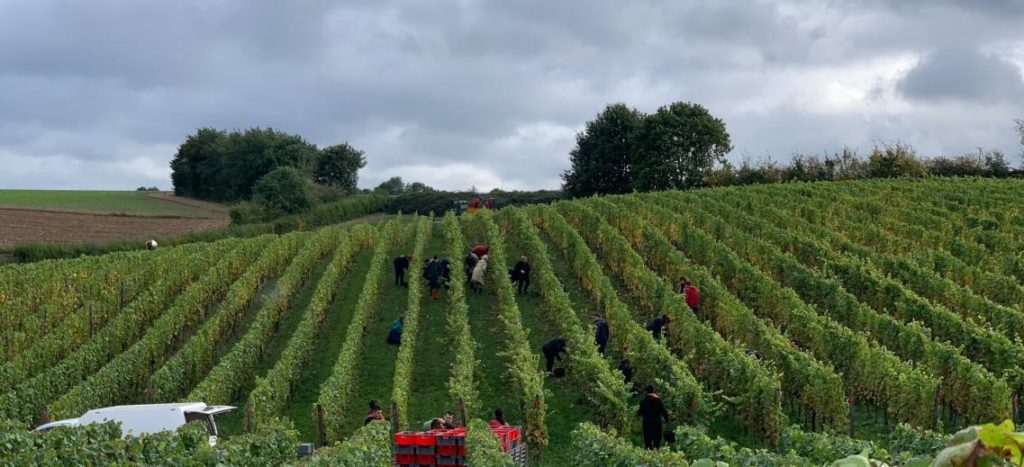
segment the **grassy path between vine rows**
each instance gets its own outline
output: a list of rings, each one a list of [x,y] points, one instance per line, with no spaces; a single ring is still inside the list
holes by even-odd
[[[389,253],[385,259],[384,270],[377,285],[380,289],[379,300],[371,310],[371,314],[363,336],[363,347],[362,358],[358,365],[356,389],[344,412],[343,426],[346,436],[362,426],[368,407],[368,400],[376,400],[385,410],[386,414],[390,420],[391,397],[393,393],[393,382],[398,346],[387,344],[386,337],[392,323],[401,314],[405,313],[408,296],[408,288],[394,286],[392,260],[397,256],[412,253],[413,235],[403,235],[399,246],[390,248]],[[411,265],[409,274],[421,274],[421,265]]]
[[[467,415],[488,420],[492,417],[493,408],[499,407],[503,409],[507,421],[512,424],[523,425],[525,421],[521,399],[512,390],[515,386],[507,371],[508,365],[507,358],[502,353],[506,346],[506,340],[498,318],[498,309],[497,298],[493,289],[493,284],[488,284],[483,292],[475,292],[467,289],[467,303],[469,310],[469,323],[477,346],[475,354],[479,360],[475,381],[478,387],[483,412]],[[464,280],[465,276],[460,266],[453,274],[453,280]]]
[[[572,452],[570,434],[581,422],[590,420],[591,411],[582,402],[579,394],[569,378],[546,377],[545,389],[551,391],[545,399],[547,406],[546,422],[549,435],[549,446],[542,452],[541,464],[556,466],[570,465]],[[536,288],[536,284],[531,284],[532,290],[516,295],[522,321],[528,332],[528,341],[535,355],[539,370],[544,368],[544,358],[540,347],[548,340],[560,334],[558,328],[547,318],[545,306]],[[510,258],[506,258],[507,264],[515,264],[519,256],[516,251],[524,251],[516,238],[509,236],[507,242]],[[576,313],[587,315],[588,310],[575,309]],[[556,367],[566,365],[556,361]]]
[[[409,402],[409,420],[415,430],[419,423],[442,415],[446,409],[456,412],[456,407],[451,407],[447,384],[450,377],[450,370],[453,358],[452,341],[447,334],[446,323],[448,312],[447,289],[441,289],[441,300],[432,300],[429,295],[429,290],[425,285],[419,318],[419,329],[414,360],[411,398]],[[446,244],[440,224],[434,223],[424,254],[430,257],[436,254],[439,258],[443,257]],[[452,278],[459,281],[462,277],[458,258],[448,258],[452,265]]]
[[[288,308],[282,317],[270,341],[266,343],[265,352],[255,374],[251,375],[241,387],[239,399],[232,402],[239,409],[217,416],[218,430],[228,434],[242,433],[245,428],[245,406],[251,392],[255,387],[256,378],[264,376],[276,363],[302,319],[305,310],[310,303],[318,281],[329,263],[333,252],[328,252],[316,265],[305,279],[296,293],[289,301]],[[270,297],[275,293],[274,284],[267,284],[260,296],[260,302],[265,297]],[[244,327],[247,329],[255,316],[254,312]],[[243,336],[246,331],[241,331],[237,337]]]
[[[345,337],[345,332],[350,322],[360,292],[363,288],[372,255],[372,247],[361,251],[354,256],[348,272],[342,277],[339,289],[327,312],[314,344],[315,352],[307,368],[303,370],[302,376],[284,414],[294,422],[296,428],[299,432],[299,440],[306,442],[315,442],[316,434],[313,416],[313,406],[318,398],[321,385],[329,377]]]

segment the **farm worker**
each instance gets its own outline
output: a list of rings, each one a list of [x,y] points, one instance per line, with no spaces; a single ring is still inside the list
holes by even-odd
[[[442,277],[446,287],[448,287],[451,279],[451,265],[449,259],[446,257],[442,257],[440,261],[440,265],[441,269]]]
[[[521,256],[518,262],[514,265],[513,272],[513,281],[518,285],[518,293],[522,294],[526,292],[530,283],[530,266],[525,256]]]
[[[386,343],[391,344],[400,345],[401,341],[402,329],[404,321],[404,315],[400,315],[391,325],[387,338]]]
[[[542,351],[546,360],[546,369],[548,376],[552,375],[554,362],[556,358],[560,361],[562,360],[562,355],[567,355],[566,346],[567,348],[567,343],[566,338],[562,336],[558,336],[549,340],[543,344]]]
[[[443,274],[441,265],[436,255],[428,262],[424,272],[424,275],[429,285],[431,298],[435,300],[439,299],[440,285],[441,278]]]
[[[410,257],[406,255],[402,255],[395,258],[393,262],[395,277],[395,285],[406,285],[405,276],[404,278],[405,272],[410,266]]]
[[[623,375],[624,381],[626,385],[630,385],[633,374],[633,369],[631,363],[629,359],[624,357],[621,360],[618,368]]]
[[[503,411],[501,408],[496,408],[494,411],[494,417],[489,423],[490,428],[497,428],[510,427],[509,423],[505,421]]]
[[[694,313],[700,314],[699,295],[699,289],[687,280],[683,290],[684,298],[686,303]]]
[[[471,288],[478,292],[482,291],[484,284],[484,278],[488,264],[489,257],[485,255],[480,258],[480,259],[475,266],[472,273]]]
[[[610,337],[609,327],[607,321],[600,316],[596,316],[594,321],[595,329],[595,341],[599,351],[599,353],[604,354],[606,346]]]
[[[369,410],[364,420],[364,425],[376,420],[384,420],[383,409],[378,405],[376,400],[369,400]]]
[[[479,260],[479,256],[471,252],[464,258],[464,269],[466,276],[467,283],[471,280],[472,274],[475,267]]]
[[[481,258],[489,253],[489,247],[484,244],[477,244],[471,248],[471,252]]]
[[[645,449],[657,449],[661,447],[662,433],[662,418],[666,423],[669,421],[667,412],[662,401],[656,392],[653,385],[648,384],[645,388],[646,395],[641,401],[636,415],[642,417],[642,426]]]
[[[443,418],[436,418],[426,421],[423,425],[423,431],[439,429],[453,429],[457,427],[452,423],[453,419],[453,415],[451,411],[446,411]]]
[[[647,324],[646,329],[651,332],[655,340],[660,340],[663,328],[666,328],[670,322],[670,318],[664,314],[652,320]]]

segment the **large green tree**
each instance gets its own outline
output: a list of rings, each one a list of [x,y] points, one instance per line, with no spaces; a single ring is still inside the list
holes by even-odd
[[[358,171],[366,166],[366,160],[363,152],[354,148],[347,143],[343,143],[323,148],[320,152],[313,178],[314,182],[321,185],[336,187],[351,193],[357,191]]]
[[[253,187],[254,195],[252,200],[262,206],[270,212],[276,214],[291,214],[304,212],[310,208],[317,202],[312,192],[311,182],[294,167],[279,167],[259,179]]]
[[[571,168],[562,174],[563,190],[571,196],[586,196],[594,194],[612,194],[632,191],[632,181],[636,139],[644,118],[643,114],[621,103],[609,105],[576,136],[576,145],[570,153]]]
[[[231,200],[246,199],[252,197],[254,184],[265,175],[280,167],[293,167],[306,176],[312,176],[312,168],[318,154],[316,146],[305,141],[301,136],[289,134],[269,128],[253,128],[241,133],[235,132],[229,134],[225,158],[226,169],[229,176],[227,180],[229,188],[225,199]]]
[[[703,185],[704,173],[731,151],[731,142],[724,121],[715,117],[702,105],[683,102],[660,107],[655,113],[644,118],[642,127],[637,138],[636,155],[634,162],[633,188],[639,191],[692,188]]]
[[[223,162],[223,154],[222,150],[227,138],[225,132],[211,128],[201,128],[193,135],[189,135],[185,141],[180,145],[176,154],[170,163],[172,170],[171,178],[174,189],[176,195],[205,199],[221,199],[217,192],[221,181],[221,170]]]

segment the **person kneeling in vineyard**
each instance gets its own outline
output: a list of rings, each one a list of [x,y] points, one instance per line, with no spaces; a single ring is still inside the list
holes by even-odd
[[[670,322],[670,317],[664,314],[652,320],[647,324],[646,329],[651,332],[653,337],[656,341],[660,340],[662,333],[663,329],[667,327]]]
[[[387,336],[386,342],[389,344],[400,345],[401,341],[402,329],[404,321],[404,315],[400,315],[392,324]]]
[[[567,342],[565,337],[559,336],[549,340],[541,347],[546,360],[546,367],[547,375],[550,376],[553,374],[553,368],[555,359],[562,360],[562,355],[567,356]]]

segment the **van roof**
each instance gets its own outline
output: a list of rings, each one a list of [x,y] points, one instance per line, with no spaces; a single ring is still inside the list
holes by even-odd
[[[201,402],[189,402],[185,403],[174,403],[152,404],[126,405],[106,407],[88,410],[89,412],[110,410],[125,411],[139,410],[140,411],[151,411],[156,409],[179,410],[183,411],[190,410],[201,410],[207,407],[205,403]]]

